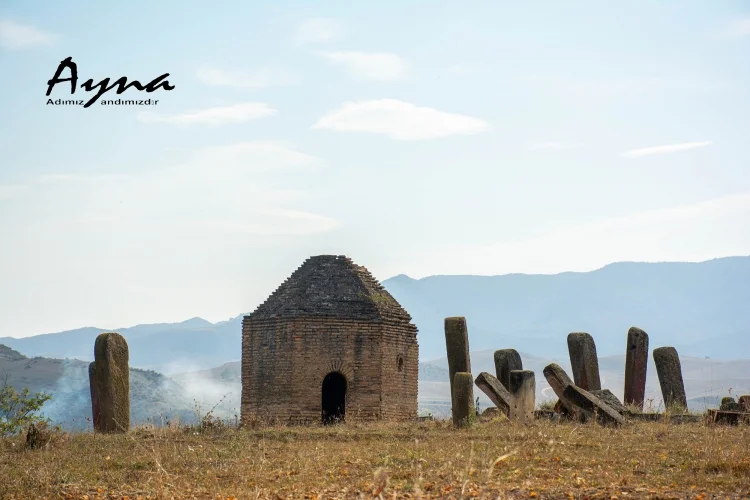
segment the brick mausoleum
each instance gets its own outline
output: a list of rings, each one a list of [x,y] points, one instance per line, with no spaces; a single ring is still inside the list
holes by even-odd
[[[285,422],[331,422],[344,419],[368,420],[413,418],[417,415],[418,358],[417,327],[411,323],[411,317],[365,268],[357,265],[345,256],[322,255],[309,258],[262,304],[243,320],[242,345],[242,384],[241,417],[244,424],[255,418],[270,418]]]

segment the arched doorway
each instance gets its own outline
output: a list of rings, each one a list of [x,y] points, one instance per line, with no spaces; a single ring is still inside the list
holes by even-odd
[[[345,376],[338,372],[331,372],[324,378],[322,386],[322,421],[324,425],[330,425],[344,420],[345,414],[345,407],[347,387],[347,382]]]

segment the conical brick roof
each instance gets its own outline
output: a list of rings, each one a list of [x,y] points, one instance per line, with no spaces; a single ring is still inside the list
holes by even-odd
[[[247,317],[251,320],[282,318],[321,317],[367,321],[392,321],[409,322],[412,318],[363,266],[359,266],[345,256],[321,255],[308,258],[269,298]]]

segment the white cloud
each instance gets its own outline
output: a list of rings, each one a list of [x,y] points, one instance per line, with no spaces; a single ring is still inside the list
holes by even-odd
[[[345,66],[350,73],[356,77],[364,80],[383,81],[393,81],[400,80],[406,77],[409,69],[408,63],[402,58],[396,54],[384,53],[372,53],[352,51],[338,51],[336,52],[316,52],[316,54],[332,64]]]
[[[324,43],[333,41],[342,37],[344,33],[343,25],[338,20],[327,18],[312,18],[304,21],[299,25],[295,39],[298,43],[305,44]]]
[[[581,148],[585,146],[585,144],[581,143],[550,142],[543,142],[539,143],[534,143],[527,145],[528,149],[533,150],[559,151],[564,150],[573,149],[577,149]]]
[[[669,261],[698,262],[726,256],[747,255],[750,247],[750,232],[746,231],[746,224],[750,216],[750,191],[683,206],[641,212],[621,217],[596,220],[584,224],[567,226],[526,239],[483,245],[454,245],[422,253],[412,261],[403,263],[400,268],[409,270],[409,275],[416,278],[437,274],[467,274],[490,275],[513,273],[557,273],[571,271],[580,272],[591,271],[613,262],[632,261],[650,262]]]
[[[275,68],[263,68],[255,70],[225,70],[218,68],[205,66],[198,69],[196,73],[199,80],[206,84],[216,86],[223,86],[247,89],[261,89],[270,87],[294,85],[298,80],[296,75],[286,70]]]
[[[234,105],[210,108],[173,115],[168,115],[152,112],[142,112],[138,114],[138,120],[145,123],[166,123],[182,125],[192,125],[197,124],[220,125],[231,123],[241,123],[274,115],[278,112],[265,103],[247,102]]]
[[[43,31],[31,25],[22,24],[7,20],[0,20],[0,45],[8,49],[15,50],[28,48],[36,46],[50,46],[58,39],[57,35]]]
[[[481,133],[489,128],[488,123],[479,119],[459,114],[443,112],[432,108],[417,106],[413,104],[393,99],[370,100],[372,101],[345,102],[341,108],[328,112],[313,125],[312,129],[326,129],[343,132],[365,132],[385,135],[393,139],[411,141],[428,140],[456,135],[469,135]]]
[[[656,146],[632,150],[623,153],[623,156],[628,157],[638,157],[661,154],[665,154],[690,150],[704,147],[712,145],[712,141],[702,141],[700,142],[695,142],[665,145]]]
[[[737,20],[731,24],[728,31],[730,37],[737,38],[742,38],[750,36],[750,17],[745,19]]]

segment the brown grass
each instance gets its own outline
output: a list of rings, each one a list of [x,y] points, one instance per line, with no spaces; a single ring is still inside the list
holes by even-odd
[[[73,434],[42,450],[26,450],[23,439],[0,441],[0,498],[316,498],[608,498],[746,498],[750,493],[750,426],[710,427],[700,424],[636,423],[620,429],[604,428],[594,424],[555,423],[539,420],[526,427],[499,419],[458,431],[447,422],[355,425],[349,424],[328,428],[278,427],[255,430],[225,428],[203,434],[184,429],[136,430],[127,435]]]

